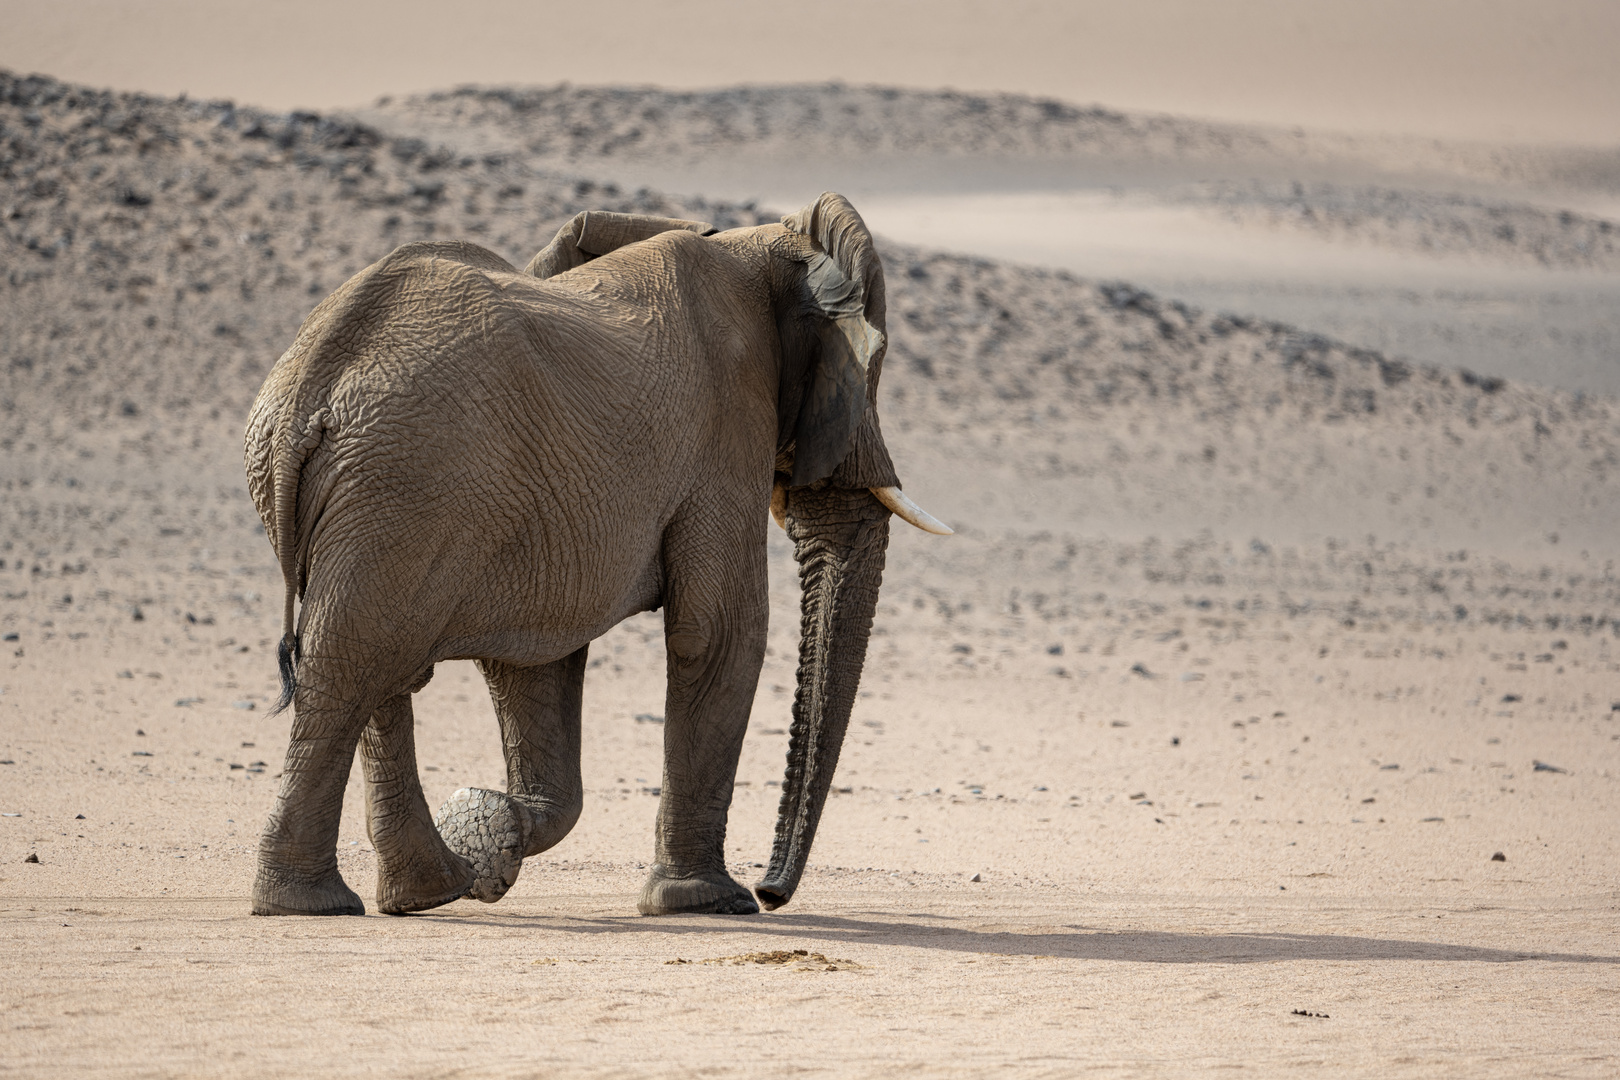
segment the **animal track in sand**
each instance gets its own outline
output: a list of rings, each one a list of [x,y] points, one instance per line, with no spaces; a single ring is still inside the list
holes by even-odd
[[[750,964],[770,966],[795,966],[795,970],[808,971],[862,970],[864,965],[845,959],[829,958],[820,952],[812,953],[805,949],[761,951],[692,961],[679,958],[667,961],[665,965],[687,965],[692,964],[737,966]]]

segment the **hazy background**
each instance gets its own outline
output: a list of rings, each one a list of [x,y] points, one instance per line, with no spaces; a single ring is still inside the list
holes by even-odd
[[[1608,0],[1135,0],[836,0],[763,4],[741,0],[602,0],[590,4],[516,0],[468,0],[455,4],[417,0],[74,0],[70,3],[7,0],[0,4],[0,65],[113,88],[233,98],[275,108],[360,106],[379,95],[464,83],[653,83],[673,87],[814,80],[1027,92],[1076,102],[1244,121],[1487,139],[1595,142],[1620,140],[1620,6]]]

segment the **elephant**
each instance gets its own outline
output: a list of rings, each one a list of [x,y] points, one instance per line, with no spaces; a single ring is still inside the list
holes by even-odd
[[[267,377],[251,409],[245,439],[248,486],[285,578],[279,709],[294,708],[281,786],[261,838],[251,904],[255,914],[363,914],[365,905],[340,875],[335,854],[343,793],[357,748],[366,783],[367,825],[378,859],[377,906],[387,914],[425,910],[468,895],[493,903],[514,883],[523,859],[559,843],[582,815],[581,694],[590,642],[630,615],[663,608],[667,662],[663,773],[651,869],[636,906],[643,913],[751,914],[788,903],[802,878],[857,691],[884,566],[891,513],[931,532],[951,532],[903,494],[874,407],[886,342],[883,268],[865,223],[845,198],[829,192],[779,223],[720,231],[701,222],[592,211],[577,214],[523,272],[470,242],[408,243],[356,275],[315,308]],[[723,845],[738,759],[764,657],[767,625],[766,529],[772,516],[792,540],[802,586],[801,641],[787,762],[769,867],[752,892],[726,873]],[[441,660],[475,659],[490,688],[506,755],[508,791],[461,789],[432,817],[416,769],[411,698]]]

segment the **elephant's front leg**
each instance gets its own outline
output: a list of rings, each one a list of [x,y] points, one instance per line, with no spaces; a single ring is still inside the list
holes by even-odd
[[[582,813],[583,793],[580,769],[582,692],[588,649],[583,647],[566,658],[547,665],[524,668],[497,661],[480,661],[499,719],[507,768],[507,793],[467,787],[454,793],[441,809],[436,822],[451,848],[472,866],[476,879],[468,895],[488,903],[498,901],[516,881],[524,858],[547,850],[566,837]]]
[[[373,715],[361,739],[361,753],[367,787],[367,829],[379,859],[377,902],[382,913],[399,914],[441,906],[467,894],[475,878],[467,864],[447,847],[435,827],[421,787],[414,749],[414,723],[410,693],[390,697]]]
[[[763,525],[756,545],[748,528],[752,521],[735,529],[718,531],[719,538],[738,541],[737,546],[715,551],[716,529],[672,530],[667,538],[666,633],[668,683],[664,740],[665,764],[655,841],[655,863],[637,904],[643,914],[703,913],[752,914],[760,910],[750,891],[726,873],[724,853],[727,822],[737,765],[764,656],[768,611]],[[690,538],[693,547],[683,548],[682,538]]]

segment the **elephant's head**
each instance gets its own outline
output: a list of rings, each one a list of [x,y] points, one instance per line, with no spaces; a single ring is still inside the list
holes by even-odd
[[[787,765],[769,869],[755,890],[766,909],[787,903],[800,880],[830,787],[858,688],[884,566],[891,512],[930,532],[951,532],[903,495],[879,425],[875,401],[887,341],[885,291],[882,265],[863,219],[843,197],[829,193],[781,222],[787,234],[771,244],[805,269],[790,277],[798,296],[779,301],[778,322],[784,352],[779,394],[779,445],[771,511],[794,542],[802,589],[800,656]]]
[[[835,770],[858,687],[884,566],[891,512],[931,533],[951,532],[903,495],[879,425],[875,399],[887,342],[885,290],[881,263],[864,221],[844,197],[828,192],[780,224],[725,232],[713,238],[759,266],[771,293],[780,348],[777,454],[770,512],[794,542],[802,589],[800,657],[787,764],[770,866],[755,892],[766,909],[788,903],[802,875]],[[621,246],[675,229],[713,236],[706,223],[592,211],[574,217],[529,265],[529,272],[547,278]]]

